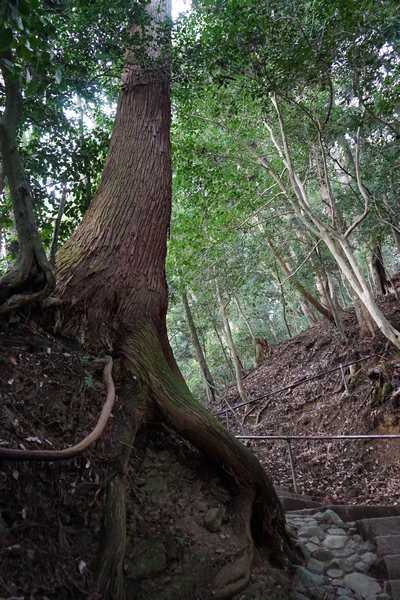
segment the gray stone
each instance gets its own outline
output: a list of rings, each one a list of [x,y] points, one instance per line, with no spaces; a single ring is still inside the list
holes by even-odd
[[[353,596],[342,595],[338,597],[337,600],[353,600]]]
[[[346,535],[346,533],[344,529],[336,527],[329,527],[328,531],[327,529],[328,534],[333,535]]]
[[[315,559],[316,558],[310,558],[310,559],[307,563],[307,567],[311,572],[322,576],[326,568],[326,563],[323,562]]]
[[[347,573],[348,573],[354,570],[354,566],[355,564],[358,560],[358,555],[351,555],[351,556],[344,558],[337,559],[340,567],[342,569]]]
[[[362,561],[366,563],[369,566],[375,565],[378,563],[378,559],[376,554],[371,552],[367,552],[362,555]]]
[[[321,538],[320,538],[317,536],[311,536],[313,537],[309,538],[309,541],[317,545],[319,544]]]
[[[295,538],[296,536],[296,531],[294,527],[287,523],[286,522],[285,529],[286,531],[290,537]]]
[[[343,579],[333,579],[331,583],[335,586],[338,587],[342,587],[344,584]]]
[[[361,561],[358,561],[354,566],[355,570],[359,571],[360,572],[365,572],[368,570],[368,566],[365,562]]]
[[[358,544],[351,539],[349,539],[347,545],[342,549],[334,550],[332,551],[335,557],[337,558],[341,558],[348,557],[352,555],[357,553],[359,548]]]
[[[363,541],[363,539],[359,534],[355,534],[353,537],[354,541],[359,542],[357,543],[362,543]]]
[[[323,514],[322,512],[318,512],[314,514],[314,518],[316,521],[320,521],[323,520]]]
[[[343,527],[344,523],[337,513],[329,509],[327,509],[323,514],[323,519],[325,522],[329,522],[333,523],[339,527]]]
[[[334,558],[329,562],[328,567],[330,569],[343,569],[340,564],[341,560],[342,559],[338,559]]]
[[[382,589],[379,583],[373,578],[368,576],[361,573],[353,573],[345,576],[344,581],[345,586],[349,588],[355,592],[367,597],[371,595],[377,594],[382,592]]]
[[[313,600],[335,600],[335,594],[333,589],[329,586],[322,586],[317,588],[316,588],[309,591],[310,597]]]
[[[342,600],[347,599],[353,599],[353,595],[350,589],[349,591],[348,589],[339,587],[336,591],[340,598],[342,598]]]
[[[222,526],[222,522],[223,514],[221,509],[217,507],[218,508],[213,508],[209,509],[205,515],[204,520],[204,525],[208,531],[214,533],[220,531]]]
[[[319,551],[319,546],[311,542],[309,542],[305,544],[311,553],[316,552],[318,549]]]
[[[304,567],[300,566],[296,566],[295,579],[297,582],[312,589],[324,584],[324,579],[320,576],[313,573]]]
[[[400,550],[400,535],[392,535],[388,536],[376,536],[377,550],[381,556],[398,554]]]
[[[383,560],[385,564],[390,580],[396,580],[400,579],[400,554],[390,555],[385,556]],[[364,560],[364,555],[363,558]]]
[[[305,544],[301,542],[299,542],[295,544],[295,548],[301,553],[305,560],[309,560],[311,556],[311,554],[309,550]]]
[[[344,574],[343,570],[339,569],[331,568],[333,569],[328,569],[326,573],[327,576],[333,579],[337,579],[343,576]]]
[[[384,593],[376,595],[370,596],[365,600],[392,600],[390,596],[388,594]]]
[[[298,535],[302,537],[310,538],[315,537],[317,540],[317,542],[325,537],[324,534],[318,526],[311,526],[309,527],[302,527],[302,528],[298,530]]]
[[[294,591],[294,600],[310,600],[307,597],[300,593],[301,592],[296,591],[295,593]]]
[[[320,561],[327,562],[331,561],[333,557],[332,553],[328,550],[322,550],[313,557]]]
[[[347,536],[331,535],[329,535],[323,540],[322,545],[332,550],[334,550],[343,549],[346,545],[348,541],[348,540]]]
[[[369,541],[365,541],[361,546],[359,552],[360,555],[366,552],[372,552],[376,551],[376,549],[374,545]]]

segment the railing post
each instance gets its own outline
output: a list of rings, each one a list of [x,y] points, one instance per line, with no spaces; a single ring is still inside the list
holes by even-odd
[[[291,442],[289,438],[285,438],[287,443],[289,458],[292,474],[292,476],[294,488],[295,493],[298,494],[298,490],[296,476],[295,468],[294,463],[291,446]]]
[[[346,379],[344,372],[343,366],[344,365],[340,364],[340,368],[344,384],[345,388],[345,392],[346,396],[349,396],[349,392]]]

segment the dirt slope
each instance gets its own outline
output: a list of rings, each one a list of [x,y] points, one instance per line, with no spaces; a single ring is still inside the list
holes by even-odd
[[[234,498],[225,480],[192,447],[166,428],[160,430],[156,415],[136,440],[128,480],[127,552],[125,571],[128,597],[134,600],[193,600],[206,597],[211,581],[222,565],[235,559],[239,550],[233,519]],[[115,470],[120,449],[113,442],[113,417],[99,441],[77,458],[59,463],[19,463],[0,460],[0,597],[49,600],[98,599],[95,588],[96,556],[102,540],[101,519],[105,487]],[[0,334],[0,443],[1,447],[54,449],[66,447],[80,441],[94,426],[107,393],[102,381],[103,362],[67,341],[53,338],[31,324],[21,322]],[[400,432],[400,353],[391,349],[383,356],[360,363],[348,397],[339,371],[251,404],[235,413],[241,425],[230,415],[230,425],[237,432],[251,434],[396,433]],[[398,503],[400,496],[399,442],[297,442],[293,443],[300,489],[328,502]],[[295,381],[384,350],[387,344],[379,334],[372,340],[360,340],[352,310],[343,314],[349,341],[346,345],[331,325],[324,322],[274,347],[268,360],[245,379],[245,386],[253,398],[286,386]],[[241,598],[262,598],[268,595],[276,600],[291,598],[290,581],[284,573],[271,570],[265,557],[258,553],[252,583]],[[280,442],[250,443],[276,484],[292,486],[286,446]],[[393,324],[400,328],[400,305],[393,297],[380,301]],[[236,387],[226,390],[212,412],[239,403]],[[205,516],[211,512],[216,518],[212,531],[205,526]],[[117,360],[113,372],[118,393],[120,367]],[[368,375],[381,366],[376,380]],[[114,415],[122,408],[117,397]]]
[[[286,387],[292,383],[386,350],[384,354],[355,364],[356,374],[351,378],[349,366],[344,369],[349,388],[347,396],[340,370],[260,400],[229,414],[229,427],[238,435],[400,434],[400,352],[387,345],[386,341],[379,332],[373,339],[360,340],[354,310],[342,311],[348,342],[344,342],[335,328],[324,320],[293,338],[273,347],[269,357],[259,368],[248,375],[244,381],[245,388],[252,399]],[[400,502],[400,440],[361,441],[292,441],[299,489],[317,499],[332,503],[394,504]],[[247,441],[271,476],[275,484],[293,486],[285,441]],[[393,295],[378,302],[394,326],[400,328],[400,304]],[[210,411],[214,413],[241,403],[235,386],[225,391]],[[225,422],[225,414],[218,417]]]
[[[213,580],[221,568],[235,560],[243,551],[236,529],[234,495],[222,476],[195,449],[159,423],[156,414],[136,438],[127,479],[127,547],[125,563],[126,592],[130,600],[194,600],[208,598]],[[101,600],[94,584],[97,567],[96,559],[102,540],[102,511],[107,484],[118,468],[118,457],[122,448],[113,441],[113,415],[99,441],[74,459],[60,462],[17,462],[0,459],[0,598],[27,600]],[[105,360],[89,355],[66,340],[55,339],[31,324],[19,323],[0,334],[0,445],[5,448],[61,449],[79,442],[93,429],[106,396],[102,375]],[[270,568],[266,559],[259,556],[260,567],[254,589],[271,594],[277,600],[288,600],[290,584],[284,574]],[[121,367],[116,359],[113,371],[117,393],[114,415],[121,410],[118,394]]]

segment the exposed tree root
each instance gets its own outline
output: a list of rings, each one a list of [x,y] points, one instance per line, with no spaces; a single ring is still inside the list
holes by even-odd
[[[220,571],[214,583],[214,589],[210,598],[222,600],[229,598],[242,590],[248,584],[253,556],[253,541],[251,526],[257,533],[257,541],[263,544],[282,566],[287,562],[282,542],[287,539],[283,511],[272,484],[256,457],[199,403],[192,397],[185,384],[178,379],[167,363],[156,336],[148,330],[144,332],[135,332],[135,344],[130,343],[125,355],[129,372],[138,374],[149,398],[166,424],[201,451],[226,472],[236,484],[239,491],[236,512],[238,535],[244,551],[242,555],[235,563],[227,565]],[[123,596],[115,596],[120,600]]]
[[[104,370],[104,380],[107,390],[107,397],[96,426],[88,436],[72,447],[61,450],[34,450],[12,449],[0,448],[0,458],[8,460],[25,461],[56,461],[70,459],[81,453],[85,449],[95,442],[100,436],[106,427],[115,399],[115,389],[112,377],[112,370],[113,362],[111,357],[108,357]]]
[[[0,317],[4,318],[9,316],[26,305],[34,303],[46,298],[55,290],[56,280],[54,270],[52,266],[48,261],[44,252],[43,248],[36,248],[33,246],[22,249],[18,260],[0,280]]]
[[[250,579],[252,562],[254,551],[254,544],[251,533],[250,526],[253,508],[255,494],[253,489],[246,490],[242,488],[239,494],[236,505],[236,515],[239,532],[239,540],[245,549],[241,557],[233,563],[225,565],[219,572],[213,583],[213,590],[208,600],[223,600],[228,599],[240,592],[248,585]]]
[[[125,600],[125,586],[123,569],[126,547],[126,489],[127,479],[126,474],[131,454],[131,448],[137,433],[144,419],[146,411],[146,399],[138,384],[127,384],[121,392],[121,398],[123,405],[123,410],[119,412],[115,443],[116,460],[114,465],[116,473],[107,487],[103,517],[102,536],[101,534],[102,543],[99,554],[96,578],[96,586],[103,600]]]

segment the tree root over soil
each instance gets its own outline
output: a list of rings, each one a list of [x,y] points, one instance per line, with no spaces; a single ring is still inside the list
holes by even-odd
[[[0,448],[0,459],[20,461],[57,461],[70,459],[78,455],[96,441],[103,432],[107,424],[115,399],[115,389],[112,374],[112,370],[113,362],[111,357],[108,357],[103,376],[107,391],[107,397],[96,426],[91,433],[78,443],[71,447],[60,450],[33,450]]]
[[[100,553],[97,583],[103,598],[115,600],[124,600],[123,562],[126,543],[126,500],[125,483],[131,448],[137,433],[147,417],[155,411],[164,423],[192,444],[227,473],[237,490],[235,527],[240,545],[243,550],[241,557],[232,564],[225,565],[216,577],[208,595],[210,599],[221,600],[230,598],[244,589],[249,583],[253,555],[255,531],[258,540],[281,565],[287,564],[283,546],[288,540],[282,508],[272,484],[255,456],[206,411],[204,407],[193,398],[184,383],[180,381],[168,365],[156,336],[147,331],[143,334],[135,333],[135,341],[130,339],[123,352],[126,381],[136,382],[127,384],[123,395],[123,404],[126,414],[120,423],[117,442],[124,447],[119,459],[119,471],[109,485],[106,497],[102,538],[107,541]]]

